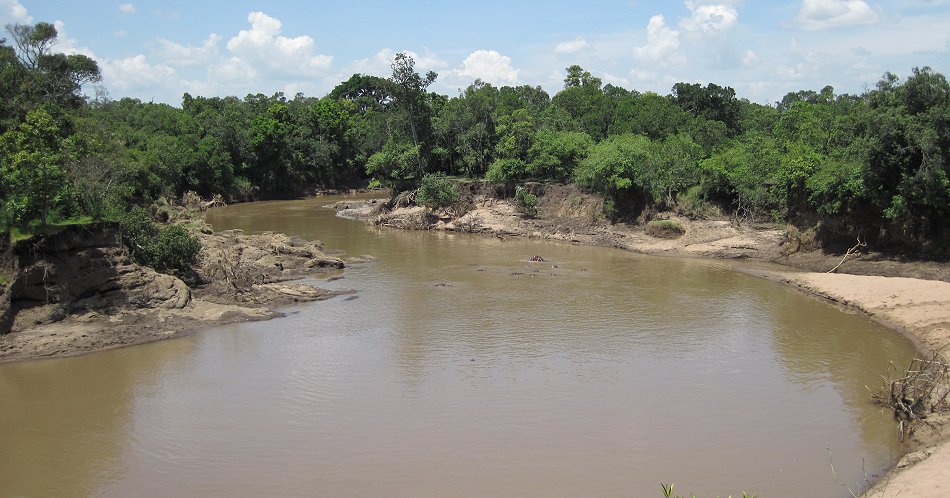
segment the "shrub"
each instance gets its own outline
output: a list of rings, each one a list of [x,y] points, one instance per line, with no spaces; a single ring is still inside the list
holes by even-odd
[[[119,216],[120,231],[123,242],[128,248],[131,259],[137,264],[151,267],[161,273],[186,273],[191,271],[196,261],[201,248],[200,241],[181,226],[175,225],[158,227],[144,208],[136,207]]]
[[[671,239],[678,238],[684,235],[686,231],[684,227],[676,220],[655,220],[647,223],[646,233],[651,236],[659,238]]]
[[[525,188],[521,186],[517,186],[515,194],[515,205],[522,214],[529,217],[535,217],[538,213],[538,197],[532,194]]]
[[[500,159],[493,162],[486,173],[485,179],[492,183],[499,185],[505,185],[507,189],[514,183],[527,177],[527,166],[523,160],[506,158],[508,159]]]
[[[151,242],[157,235],[158,230],[153,223],[148,211],[141,207],[134,207],[127,212],[119,214],[118,221],[123,242],[128,248],[130,257],[136,264],[147,265],[151,259],[150,250],[152,246]]]
[[[425,175],[422,180],[420,186],[416,192],[416,201],[421,204],[433,208],[446,208],[458,202],[460,197],[458,185],[453,181],[431,175]]]
[[[188,233],[185,228],[179,225],[169,225],[161,228],[154,242],[152,267],[157,271],[165,273],[170,272],[187,272],[191,270],[196,262],[201,248],[200,240]]]

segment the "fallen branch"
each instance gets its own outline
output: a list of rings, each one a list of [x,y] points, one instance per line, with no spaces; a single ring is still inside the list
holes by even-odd
[[[855,254],[858,249],[861,248],[867,247],[867,243],[861,241],[860,237],[857,238],[857,244],[849,249],[848,250],[840,262],[833,268],[826,273],[835,273],[845,262],[852,254]]]
[[[950,367],[938,351],[932,351],[929,357],[913,359],[903,376],[895,379],[891,376],[885,377],[881,389],[876,393],[872,393],[872,402],[892,409],[900,423],[899,428],[901,441],[932,413],[950,410]]]

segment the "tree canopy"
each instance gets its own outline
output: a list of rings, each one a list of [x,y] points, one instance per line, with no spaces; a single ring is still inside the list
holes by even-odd
[[[113,100],[84,97],[100,80],[99,64],[87,56],[54,53],[57,29],[49,23],[7,26],[10,42],[0,40],[0,217],[6,229],[76,216],[101,217],[166,196],[179,196],[190,190],[206,196],[218,193],[231,200],[298,196],[320,187],[357,186],[372,180],[399,190],[416,188],[423,179],[437,174],[482,178],[512,187],[527,181],[574,182],[606,196],[617,217],[630,217],[645,206],[674,208],[683,194],[722,206],[726,212],[759,219],[813,223],[818,219],[829,235],[853,236],[911,250],[939,253],[950,246],[950,95],[947,77],[928,67],[914,68],[906,79],[887,72],[874,87],[858,95],[837,94],[832,86],[790,92],[773,105],[754,104],[737,96],[734,89],[716,84],[675,83],[668,96],[607,85],[577,64],[565,69],[564,87],[553,95],[529,85],[497,87],[478,79],[452,97],[429,92],[436,73],[420,74],[410,54],[395,54],[389,77],[355,74],[322,97],[253,94],[240,98],[183,95],[180,107],[123,98]]]

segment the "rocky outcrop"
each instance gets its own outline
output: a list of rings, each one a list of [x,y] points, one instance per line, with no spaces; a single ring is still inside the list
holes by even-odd
[[[240,230],[229,230],[221,232],[200,234],[202,249],[198,270],[213,289],[223,285],[241,288],[296,279],[319,272],[344,268],[344,262],[338,258],[327,256],[320,242],[312,242],[280,233],[246,234]]]
[[[70,314],[89,310],[111,312],[127,309],[181,309],[189,303],[191,296],[188,286],[179,279],[132,263],[121,241],[117,225],[110,223],[71,226],[51,235],[36,236],[13,244],[12,253],[16,269],[8,290],[11,311],[15,316],[12,326],[14,330],[57,321]]]

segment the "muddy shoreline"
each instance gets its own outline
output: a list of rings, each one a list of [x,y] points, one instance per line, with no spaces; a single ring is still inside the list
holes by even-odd
[[[878,253],[868,252],[853,255],[827,254],[809,246],[809,241],[772,226],[737,226],[724,219],[691,219],[672,213],[656,213],[658,219],[671,220],[682,227],[684,234],[674,238],[652,237],[644,224],[610,224],[601,219],[602,200],[569,186],[547,186],[539,192],[539,214],[535,217],[525,217],[512,202],[476,191],[468,193],[468,208],[462,212],[435,211],[419,206],[387,206],[383,200],[338,203],[333,206],[341,216],[396,229],[437,230],[476,233],[499,238],[522,237],[564,241],[577,244],[615,247],[650,255],[738,260],[779,265],[787,270],[739,267],[739,271],[770,280],[865,315],[911,340],[922,354],[939,350],[947,357],[950,344],[950,264],[936,262],[896,260]],[[905,454],[888,473],[882,476],[870,476],[864,496],[883,497],[908,496],[937,496],[950,485],[950,414],[940,414],[929,418],[905,443]],[[840,265],[836,273],[826,272]]]

